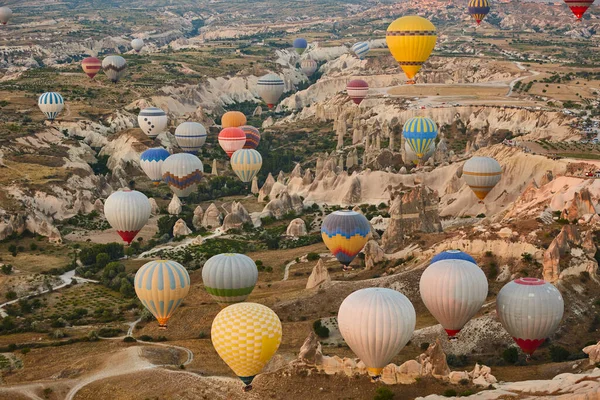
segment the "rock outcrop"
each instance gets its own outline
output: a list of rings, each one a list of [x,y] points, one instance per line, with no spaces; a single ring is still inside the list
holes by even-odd
[[[562,211],[561,218],[571,221],[576,220],[585,215],[596,214],[596,211],[593,203],[591,194],[587,188],[584,188],[579,191],[575,193],[570,205]]]
[[[173,194],[173,197],[168,207],[168,213],[171,215],[175,215],[175,216],[180,214],[182,209],[182,205],[180,200],[178,196],[175,194]]]
[[[263,202],[267,201],[266,199],[270,194],[274,184],[275,184],[275,180],[272,175],[270,172],[265,181],[258,194],[258,200],[259,202]]]
[[[385,260],[385,254],[383,250],[375,240],[368,241],[363,250],[365,257],[365,269],[373,269],[375,265]]]
[[[595,278],[598,265],[594,258],[596,247],[589,231],[584,234],[585,238],[582,238],[576,225],[564,225],[560,232],[551,243],[543,255],[543,278],[548,282],[555,283],[566,276],[573,275],[577,275],[585,271]],[[561,268],[561,261],[569,256],[567,260],[563,262],[563,268]]]
[[[296,218],[291,221],[286,230],[286,235],[292,237],[298,237],[305,236],[307,235],[307,231],[306,224],[301,218]]]
[[[217,228],[221,226],[221,214],[219,210],[215,204],[211,202],[211,204],[207,209],[204,214],[202,218],[202,227],[209,229],[213,229]]]
[[[587,346],[586,346],[582,351],[589,356],[589,364],[592,365],[596,365],[599,361],[600,363],[600,342],[597,343],[593,345]]]
[[[152,215],[156,215],[160,214],[160,209],[154,198],[149,198],[149,200],[151,207],[151,213]]]
[[[259,193],[258,182],[258,177],[256,176],[252,179],[251,188],[251,193],[256,195]]]
[[[175,224],[173,228],[173,236],[176,237],[182,236],[186,236],[192,233],[191,229],[189,229],[187,225],[183,219],[178,219]]]
[[[202,220],[204,215],[204,211],[200,205],[198,205],[194,210],[194,212],[192,220],[192,224],[196,230],[203,226],[202,225]]]
[[[303,202],[299,195],[294,194],[290,195],[285,189],[277,198],[273,199],[267,204],[263,210],[263,214],[270,215],[278,219],[289,213],[293,211],[297,214],[302,213],[303,209]]]
[[[244,222],[243,221],[239,215],[235,213],[230,213],[225,216],[223,220],[222,229],[225,233],[231,230],[237,230],[241,229]]]
[[[327,269],[324,264],[322,259],[319,260],[313,269],[311,274],[308,279],[306,286],[306,289],[311,289],[315,287],[321,286],[330,282],[331,280],[330,276]]]

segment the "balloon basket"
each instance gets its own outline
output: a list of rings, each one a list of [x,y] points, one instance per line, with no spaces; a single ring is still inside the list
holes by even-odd
[[[167,325],[162,325],[160,323],[158,329],[161,330],[166,331],[167,329]]]
[[[371,376],[371,381],[372,383],[376,383],[380,382],[381,378],[381,375],[374,375],[376,376]]]
[[[408,85],[412,85],[416,84],[416,81],[414,79],[410,79],[406,81],[407,86]]]
[[[524,360],[528,363],[531,362],[532,359],[530,354],[526,355],[526,359]]]
[[[249,385],[245,385],[242,389],[243,392],[248,392],[252,390],[252,386],[250,383]]]

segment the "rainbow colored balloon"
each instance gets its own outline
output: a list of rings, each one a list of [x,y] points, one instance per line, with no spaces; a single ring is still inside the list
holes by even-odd
[[[322,223],[321,232],[324,243],[339,262],[347,266],[349,265],[363,248],[367,242],[371,229],[369,222],[364,215],[354,211],[343,210],[341,211],[336,211],[328,215]]]

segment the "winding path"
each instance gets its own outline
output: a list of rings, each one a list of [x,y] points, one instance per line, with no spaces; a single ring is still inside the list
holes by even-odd
[[[518,82],[531,77],[540,75],[540,72],[532,70],[529,70],[524,67],[521,62],[515,62],[516,66],[521,70],[525,70],[528,72],[532,73],[532,75],[530,75],[519,77],[510,82],[509,86],[509,90],[506,96],[506,97],[510,97],[513,91],[514,87],[514,85]]]

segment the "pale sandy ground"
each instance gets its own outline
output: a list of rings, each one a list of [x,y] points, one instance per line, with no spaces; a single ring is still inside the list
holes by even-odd
[[[123,241],[113,228],[102,231],[75,231],[65,235],[65,239],[72,241],[77,241],[79,242],[88,240],[89,238],[91,242],[104,244],[114,242],[119,242]],[[141,236],[146,241],[151,240],[158,231],[157,222],[160,216],[153,216],[137,235],[135,241]]]

